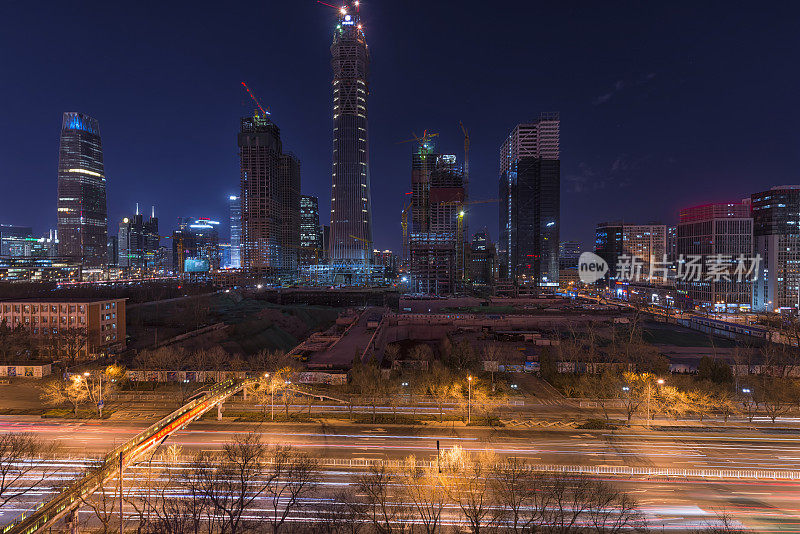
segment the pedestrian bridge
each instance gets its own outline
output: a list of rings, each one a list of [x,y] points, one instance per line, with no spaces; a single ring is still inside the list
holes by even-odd
[[[2,530],[2,534],[32,534],[52,526],[58,520],[77,507],[102,484],[116,476],[120,470],[133,463],[146,452],[161,443],[171,435],[200,417],[215,406],[219,406],[228,398],[256,381],[256,378],[239,381],[230,380],[217,384],[148,428],[106,455],[97,469],[93,469],[64,488],[50,501],[41,503],[35,511],[23,513]]]

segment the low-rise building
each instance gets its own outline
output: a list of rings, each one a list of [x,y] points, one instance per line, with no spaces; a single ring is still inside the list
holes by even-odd
[[[5,322],[9,328],[25,327],[36,337],[46,338],[59,335],[71,330],[80,332],[85,340],[80,351],[80,357],[86,358],[111,352],[118,352],[126,347],[126,325],[125,298],[105,299],[52,299],[21,299],[0,301],[0,323]]]

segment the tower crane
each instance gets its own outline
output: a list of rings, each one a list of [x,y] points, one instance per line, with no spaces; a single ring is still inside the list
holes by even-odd
[[[271,114],[268,108],[265,110],[257,98],[250,89],[244,81],[242,81],[241,84],[245,89],[250,97],[254,102],[259,110],[261,111],[262,117],[266,118],[267,116]]]
[[[414,141],[417,141],[420,145],[424,145],[428,141],[433,138],[439,136],[439,133],[428,133],[428,129],[425,129],[422,136],[417,136],[413,131],[412,134],[413,138],[397,142],[396,144],[402,144]]]

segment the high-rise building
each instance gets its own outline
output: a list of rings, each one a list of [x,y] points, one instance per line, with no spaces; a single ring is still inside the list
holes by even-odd
[[[140,270],[155,268],[160,244],[160,238],[158,226],[158,220],[155,216],[155,211],[153,206],[150,218],[146,220],[140,212],[137,203],[135,215],[123,218],[119,225],[117,240],[117,266],[124,268],[131,268]]]
[[[741,281],[735,276],[715,280],[709,276],[712,262],[722,258],[728,263],[729,271],[734,271],[739,257],[751,258],[753,254],[753,220],[750,213],[750,198],[738,203],[707,204],[681,210],[677,231],[677,287],[679,300],[685,300],[688,307],[697,306],[724,311],[736,311],[750,308],[752,294],[752,282],[744,276]],[[687,263],[698,257],[700,276],[694,276],[695,272]]]
[[[429,138],[422,138],[412,155],[411,198],[411,222],[408,234],[410,257],[410,286],[413,292],[440,295],[453,294],[464,270],[463,226],[465,193],[463,172],[454,155],[437,154],[433,141]]]
[[[753,227],[754,253],[761,256],[759,276],[753,283],[753,292],[752,305],[754,311],[767,312],[800,308],[800,185],[775,186],[767,191],[756,193],[751,196]]]
[[[495,245],[491,240],[488,232],[484,230],[474,234],[471,246],[469,277],[474,284],[487,285],[493,285],[497,276],[497,258]]]
[[[559,244],[559,270],[570,269],[577,269],[579,258],[582,252],[582,248],[580,243],[575,241],[561,241]]]
[[[178,228],[173,233],[173,271],[180,273],[201,273],[219,269],[220,261],[219,238],[218,232],[219,222],[206,218],[180,218]]]
[[[241,268],[241,262],[240,248],[241,240],[241,201],[239,196],[233,195],[229,195],[229,214],[230,220],[229,224],[230,236],[230,258],[227,267],[232,268]]]
[[[118,246],[118,235],[109,235],[107,243],[107,251],[108,259],[107,261],[109,266],[117,266],[119,261]]]
[[[322,225],[322,252],[321,263],[329,264],[330,258],[330,225]]]
[[[669,266],[665,262],[668,257],[667,246],[667,226],[659,224],[628,224],[620,222],[604,222],[597,225],[595,236],[595,253],[607,261],[609,267],[608,278],[616,280],[623,278],[628,281],[662,284],[667,282]],[[622,263],[626,271],[620,274],[617,267]],[[577,269],[577,257],[573,267]]]
[[[358,1],[340,9],[331,47],[333,76],[333,154],[331,210],[330,258],[332,263],[364,262],[372,249],[372,223],[369,160],[368,117],[367,100],[369,93],[368,77],[369,53],[363,28],[359,18]]]
[[[293,154],[283,152],[279,129],[268,117],[256,115],[241,119],[241,129],[238,136],[241,170],[241,263],[243,268],[253,274],[264,275],[280,273],[291,273],[297,268],[300,243],[300,162]]]
[[[63,116],[60,140],[58,172],[58,214],[59,256],[81,262],[86,267],[99,267],[107,263],[107,227],[106,182],[103,159],[103,153],[98,121],[88,115],[67,111]]]
[[[10,225],[0,224],[0,256],[23,257],[30,256],[31,243],[33,240],[33,231],[31,227],[25,227]]]
[[[322,259],[322,231],[320,225],[318,202],[318,198],[313,196],[301,195],[300,202],[300,248],[301,256],[300,261],[302,265],[312,265],[320,263]]]
[[[558,262],[560,219],[560,119],[558,113],[542,113],[537,121],[517,125],[511,132],[501,148],[499,189],[500,206],[499,215],[500,239],[498,243],[498,251],[501,258],[500,277],[521,286],[525,285],[538,287],[558,285]]]

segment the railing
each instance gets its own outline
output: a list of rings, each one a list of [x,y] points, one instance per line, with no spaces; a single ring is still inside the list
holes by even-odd
[[[237,382],[229,380],[214,386],[202,397],[188,403],[151,426],[127,442],[117,447],[105,455],[99,465],[61,490],[57,496],[48,502],[39,504],[35,511],[23,513],[2,530],[3,534],[31,534],[50,525],[64,514],[78,506],[81,499],[90,494],[118,472],[121,464],[123,468],[159,441],[179,430],[231,395],[248,385],[252,380]]]

